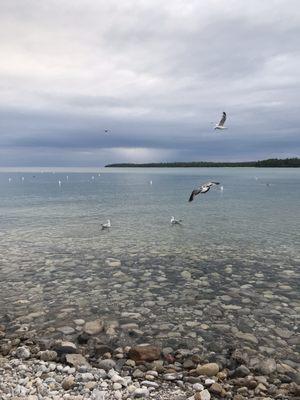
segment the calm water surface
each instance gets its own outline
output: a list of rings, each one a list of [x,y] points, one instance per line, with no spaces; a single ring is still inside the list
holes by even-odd
[[[46,335],[62,335],[58,328],[66,325],[80,331],[73,319],[91,320],[100,317],[119,325],[116,330],[120,340],[148,341],[155,340],[171,345],[201,346],[214,351],[233,341],[270,353],[279,346],[287,348],[279,356],[283,359],[294,360],[300,307],[299,298],[299,283],[300,169],[208,168],[192,169],[113,169],[91,172],[46,172],[0,173],[0,320],[10,321],[11,329],[34,329]],[[218,180],[225,190],[215,189],[189,203],[188,198],[192,188],[209,180]],[[138,324],[130,338],[120,325],[129,322]],[[121,261],[121,267],[111,267],[105,260],[111,256]],[[100,224],[111,218],[112,229],[108,232],[100,230]],[[183,220],[183,226],[171,226],[169,222],[172,215]]]

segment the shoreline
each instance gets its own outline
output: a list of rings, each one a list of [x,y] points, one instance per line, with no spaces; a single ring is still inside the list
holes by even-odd
[[[225,356],[214,352],[204,355],[199,348],[190,349],[182,348],[174,349],[169,347],[164,348],[152,343],[120,347],[114,346],[115,334],[112,327],[110,332],[106,331],[109,340],[105,343],[99,336],[104,330],[104,321],[98,319],[86,322],[81,319],[82,331],[74,336],[66,334],[60,339],[39,338],[34,331],[17,330],[11,334],[7,333],[4,325],[0,325],[0,386],[1,400],[25,398],[29,400],[50,399],[57,400],[62,399],[77,400],[90,399],[99,400],[147,398],[158,399],[191,400],[228,399],[236,400],[257,399],[271,399],[294,400],[300,398],[300,375],[295,366],[276,361],[276,357],[258,357],[249,346],[234,348]]]

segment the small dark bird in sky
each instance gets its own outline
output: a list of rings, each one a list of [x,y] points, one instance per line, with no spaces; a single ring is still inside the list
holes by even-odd
[[[189,201],[189,202],[193,201],[194,197],[199,194],[203,194],[208,192],[210,189],[212,187],[221,183],[217,182],[209,182],[202,185],[198,188],[193,190],[190,196]]]
[[[104,131],[107,135],[110,131],[108,129],[105,129]]]

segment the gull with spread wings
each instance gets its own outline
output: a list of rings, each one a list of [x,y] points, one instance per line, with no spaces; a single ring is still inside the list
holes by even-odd
[[[217,130],[215,129],[222,130],[226,129],[228,128],[224,126],[227,116],[226,112],[223,112],[222,117],[219,123],[217,124],[216,125],[214,129]]]
[[[190,196],[189,201],[189,202],[193,201],[194,197],[199,194],[203,194],[208,192],[213,186],[221,184],[218,182],[209,182],[202,185],[198,188],[193,190]]]

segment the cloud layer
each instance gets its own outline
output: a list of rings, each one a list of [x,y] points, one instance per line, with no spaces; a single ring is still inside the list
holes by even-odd
[[[98,166],[111,162],[129,161],[218,160],[247,160],[275,156],[282,157],[299,155],[300,54],[298,45],[300,34],[300,6],[297,0],[242,1],[238,0],[180,1],[137,0],[111,1],[74,0],[38,2],[34,0],[11,0],[0,4],[1,63],[0,69],[0,165]],[[212,121],[216,122],[224,109],[228,114],[228,130],[221,133],[213,131]],[[110,134],[103,133],[108,127]]]

